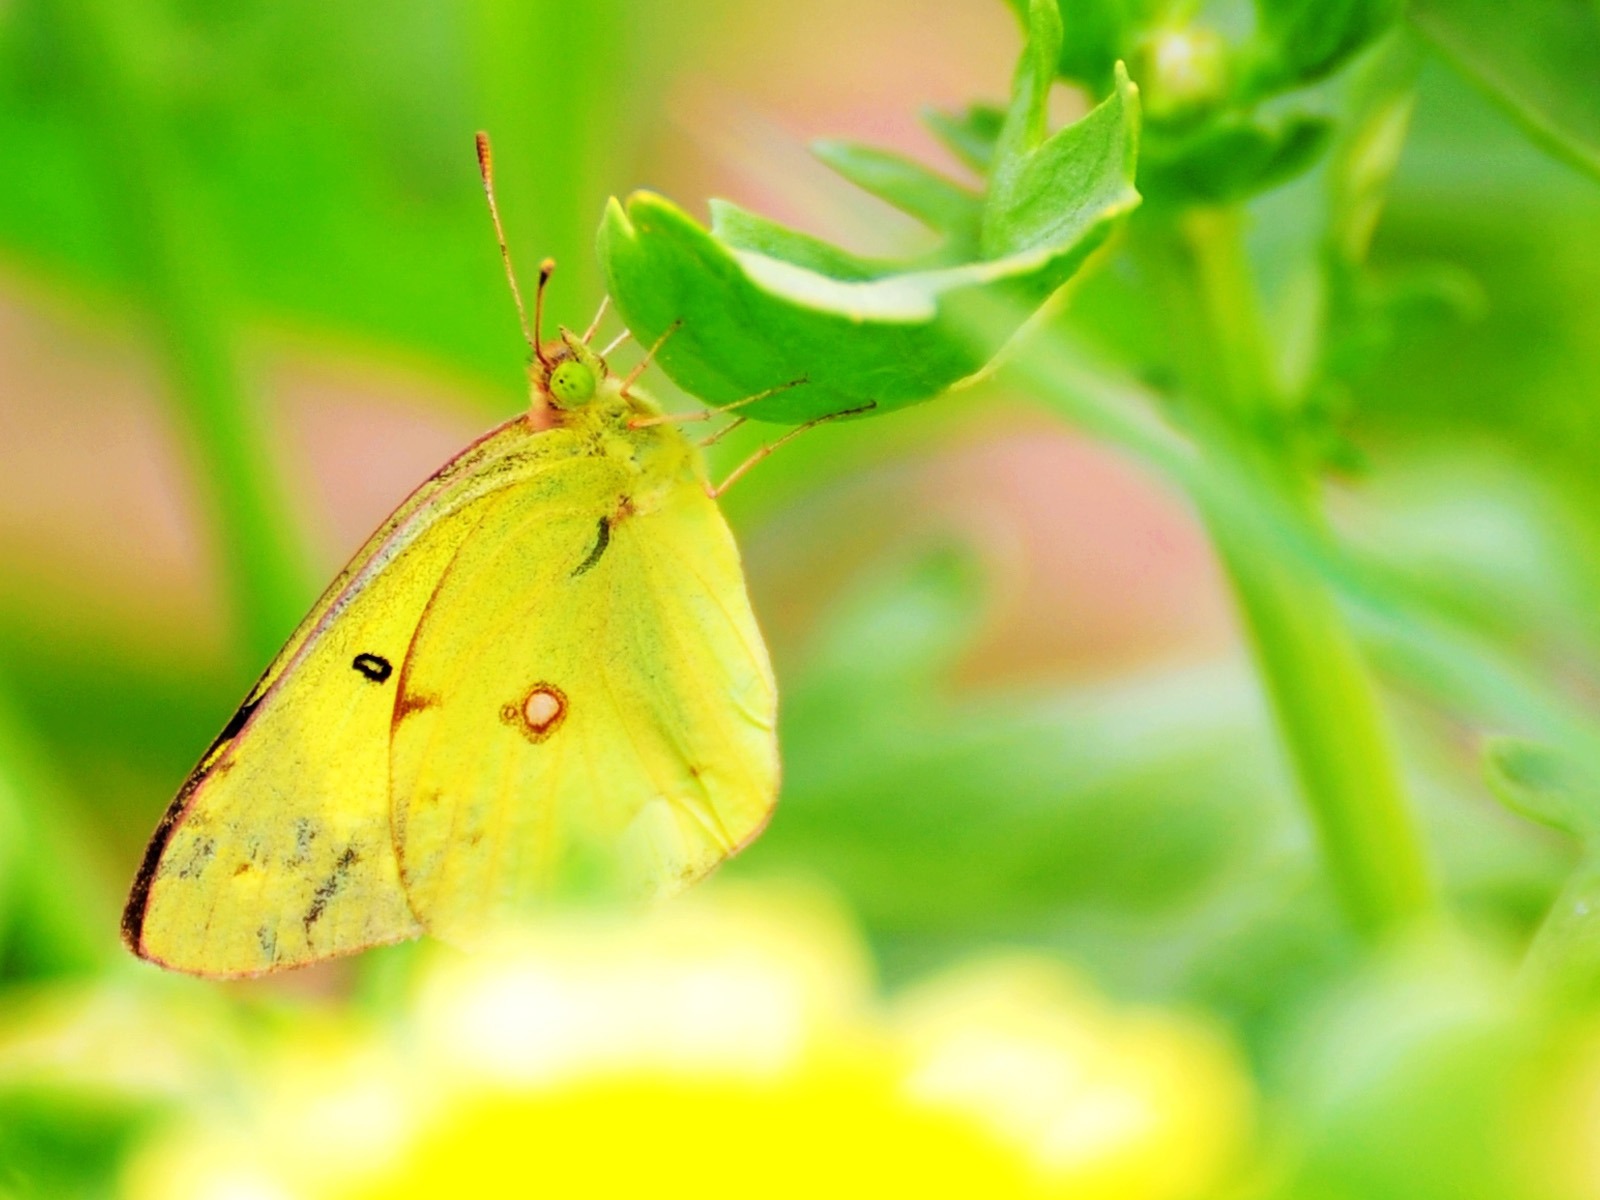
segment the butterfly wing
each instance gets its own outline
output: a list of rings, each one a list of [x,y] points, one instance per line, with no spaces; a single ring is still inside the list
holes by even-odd
[[[521,420],[507,423],[467,449],[419,489],[369,540],[307,617],[182,788],[153,837],[124,914],[124,936],[136,954],[175,969],[211,976],[245,975],[297,965],[418,934],[400,882],[390,831],[388,740],[400,667],[423,609],[457,548],[504,488],[549,469],[533,434]]]
[[[436,935],[466,941],[555,891],[595,886],[647,892],[671,891],[707,873],[760,831],[777,793],[776,696],[770,665],[746,596],[737,550],[718,508],[689,473],[667,486],[645,512],[628,512],[627,477],[608,464],[591,460],[561,466],[560,507],[523,489],[503,496],[456,553],[422,619],[401,676],[392,744],[395,843],[413,912]]]

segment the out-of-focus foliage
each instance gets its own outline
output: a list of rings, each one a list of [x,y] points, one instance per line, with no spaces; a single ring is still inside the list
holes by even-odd
[[[0,588],[0,1196],[419,1195],[504,1185],[561,1192],[567,1171],[653,1194],[926,1194],[1584,1200],[1600,1195],[1595,681],[1600,677],[1600,195],[1594,176],[1593,4],[1059,1],[1059,53],[1048,4],[766,6],[714,0],[193,4],[14,0],[0,20]],[[523,350],[484,213],[470,145],[479,126],[494,133],[500,198],[518,263],[558,257],[553,318],[582,328],[608,270],[641,341],[686,318],[662,354],[681,382],[712,401],[809,374],[762,415],[797,420],[860,398],[908,403],[972,371],[1071,274],[999,375],[912,410],[807,434],[752,472],[727,497],[780,673],[785,790],[772,828],[700,896],[657,914],[560,914],[494,954],[405,946],[325,970],[226,988],[155,974],[115,944],[118,900],[160,808],[359,530],[329,534],[363,480],[395,502],[407,479],[382,474],[420,422],[439,421],[435,457],[521,402]],[[775,161],[726,155],[776,103],[829,167],[920,226]],[[894,321],[743,274],[755,255],[838,286],[897,289],[940,314]],[[1417,888],[1421,919],[1355,920],[1340,846]],[[1350,780],[1403,801],[1392,847],[1339,824]],[[642,186],[680,197],[632,202],[675,254],[627,256],[605,199]],[[740,428],[708,453],[719,477],[773,433]],[[846,113],[853,88],[904,72],[894,103]],[[943,151],[893,123],[924,103]],[[168,507],[117,491],[131,460]],[[188,575],[158,551],[170,508]],[[359,383],[304,395],[312,369]],[[708,231],[685,212],[722,188]],[[949,283],[981,302],[945,311]]]
[[[1144,97],[1147,126],[1140,164],[1140,187],[1158,205],[1226,202],[1264,191],[1303,172],[1326,147],[1333,125],[1301,92],[1341,67],[1393,24],[1402,6],[1394,0],[1256,0],[1252,21],[1227,5],[1204,6],[1149,0],[1057,0],[1067,33],[1057,67],[1061,75],[1099,93],[1105,88],[1117,61],[1126,61]],[[1026,10],[1021,0],[1010,0],[1019,13]]]
[[[1477,0],[1417,0],[1410,13],[1417,26],[1503,104],[1530,132],[1589,172],[1600,174],[1600,95],[1595,87],[1595,64],[1600,52],[1600,10],[1579,0],[1535,0],[1512,7]]]
[[[131,223],[152,205],[171,206],[182,227],[182,268],[202,271],[225,315],[241,310],[406,345],[514,389],[520,376],[517,325],[505,303],[494,245],[482,238],[482,196],[473,166],[472,129],[494,130],[499,190],[519,217],[509,230],[514,250],[531,263],[553,254],[573,281],[551,295],[556,317],[575,325],[586,320],[599,281],[591,250],[597,205],[578,200],[620,187],[637,127],[621,110],[635,93],[614,84],[619,76],[645,91],[684,32],[618,0],[446,6],[411,0],[378,8],[298,2],[231,7],[60,2],[12,5],[1,28],[0,148],[17,169],[0,196],[0,220],[8,245],[41,265],[107,288],[134,284],[131,245],[150,235]],[[605,70],[550,70],[547,64],[573,44],[604,48]],[[139,191],[125,184],[140,171]]]

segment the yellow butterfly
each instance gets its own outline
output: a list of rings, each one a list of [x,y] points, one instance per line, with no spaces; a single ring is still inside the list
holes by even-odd
[[[125,910],[122,932],[133,952],[162,966],[206,976],[244,976],[304,964],[425,933],[467,941],[563,887],[596,882],[667,893],[704,875],[758,834],[776,801],[776,684],[747,598],[736,546],[708,488],[697,450],[642,392],[610,370],[585,333],[543,347],[536,336],[549,262],[535,304],[532,408],[473,443],[412,494],[335,579],[186,781],[154,833]],[[478,150],[497,232],[487,141]]]

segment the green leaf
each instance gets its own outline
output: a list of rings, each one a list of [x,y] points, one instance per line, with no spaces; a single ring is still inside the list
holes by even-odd
[[[1194,133],[1178,137],[1148,136],[1140,167],[1139,185],[1154,205],[1193,203],[1222,204],[1244,199],[1292,178],[1310,167],[1328,143],[1332,125],[1321,118],[1295,114],[1270,124],[1244,117],[1221,117]]]
[[[1258,32],[1252,83],[1257,92],[1272,92],[1313,82],[1332,73],[1397,21],[1403,6],[1401,0],[1256,0]]]
[[[1104,95],[1114,84],[1114,67],[1118,60],[1125,57],[1138,31],[1150,22],[1161,5],[1157,0],[1059,0],[1059,17],[1063,32],[1057,58],[1057,71],[1063,77],[1083,83],[1097,95]],[[1030,19],[1030,0],[1007,0],[1026,26]]]
[[[1105,209],[1129,205],[1136,144],[1129,117],[1136,105],[1136,93],[1120,65],[1115,93],[1078,122],[1048,137],[1047,108],[1060,27],[1050,0],[1035,0],[1034,10],[1042,16],[1032,42],[1051,52],[1027,54],[1019,67],[1012,104],[997,143],[995,163],[983,216],[980,243],[984,258],[1026,254],[1041,246],[1073,244]],[[1063,203],[1063,197],[1073,197],[1078,203]]]
[[[710,204],[713,234],[730,247],[801,267],[836,280],[867,281],[878,278],[891,268],[889,264],[863,258],[815,237],[791,229],[726,201],[712,200]],[[635,202],[630,198],[630,212]]]
[[[960,114],[929,107],[923,110],[921,119],[949,150],[975,172],[986,174],[992,166],[996,144],[1005,121],[1005,109],[993,105],[973,104]]]
[[[714,205],[710,231],[662,197],[643,192],[609,206],[599,232],[599,252],[617,308],[639,341],[650,344],[678,324],[656,360],[677,384],[708,403],[725,403],[784,388],[740,411],[759,420],[794,423],[866,409],[882,412],[931,397],[980,371],[1016,330],[1017,322],[975,338],[970,318],[975,306],[1005,305],[1024,316],[1044,304],[1139,201],[1133,178],[1138,132],[1138,94],[1119,68],[1115,92],[1080,121],[1051,135],[1045,112],[1061,37],[1054,0],[1034,0],[1032,32],[1015,76],[1012,100],[998,131],[979,108],[962,119],[934,118],[934,123],[973,160],[990,163],[990,181],[982,197],[901,157],[853,146],[825,142],[819,153],[841,173],[947,235],[938,253],[906,261],[869,260],[727,204]]]
[[[1062,10],[1063,37],[1058,57],[1058,70],[1062,76],[1080,81],[1099,94],[1114,84],[1114,68],[1130,39],[1130,29],[1147,16],[1150,4],[1128,4],[1113,0],[1075,0]]]
[[[997,182],[1005,176],[1023,152],[1043,142],[1047,134],[1049,92],[1054,81],[1062,37],[1062,15],[1053,0],[1031,0],[1026,20],[1026,41],[1013,76],[1012,92],[1004,124],[997,140],[997,154],[994,173]]]
[[[1567,757],[1547,746],[1514,737],[1500,737],[1489,740],[1484,747],[1485,774],[1492,791],[1507,807],[1529,819],[1567,833],[1586,836],[1596,828],[1600,809],[1591,790],[1584,785],[1584,776]]]
[[[848,142],[822,141],[813,145],[814,154],[844,178],[935,230],[949,235],[952,241],[969,250],[974,242],[983,208],[981,196],[916,162],[889,152]]]
[[[1485,747],[1486,775],[1494,793],[1509,808],[1527,818],[1577,837],[1581,853],[1527,950],[1522,978],[1550,997],[1591,1011],[1600,997],[1600,843],[1595,836],[1600,830],[1600,782],[1583,763],[1546,745],[1513,736],[1491,739]]]
[[[1415,0],[1409,13],[1414,24],[1462,70],[1508,110],[1546,148],[1592,174],[1600,176],[1600,7],[1588,0],[1522,0],[1512,5],[1493,0]]]

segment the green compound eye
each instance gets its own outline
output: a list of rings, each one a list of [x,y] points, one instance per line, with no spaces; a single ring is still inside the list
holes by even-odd
[[[559,364],[550,375],[549,390],[553,398],[561,405],[580,403],[589,399],[594,395],[597,381],[594,371],[588,366],[578,361],[569,360]]]

